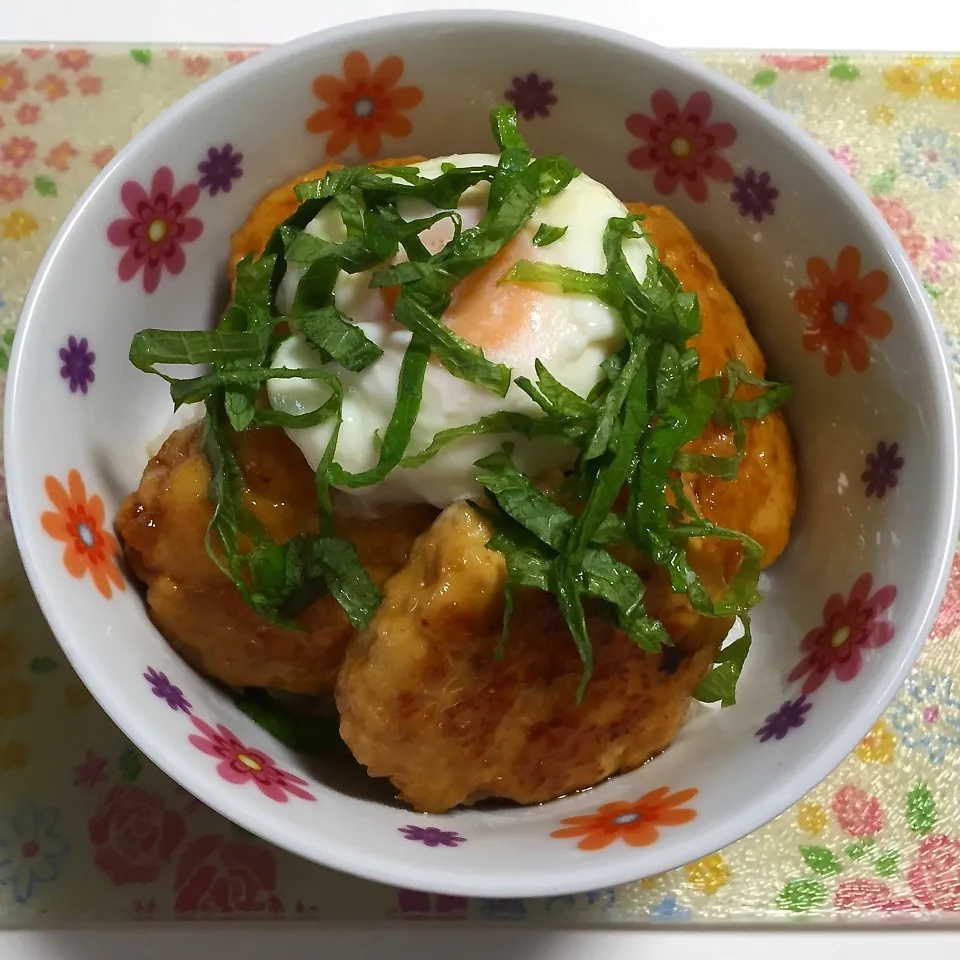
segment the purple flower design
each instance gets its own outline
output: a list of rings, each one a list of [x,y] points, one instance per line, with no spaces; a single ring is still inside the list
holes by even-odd
[[[397,829],[408,839],[415,842],[420,842],[429,847],[443,846],[454,847],[461,843],[466,842],[466,838],[453,831],[447,831],[434,827],[424,827],[413,825],[408,825]]]
[[[69,383],[70,392],[76,393],[78,389],[85,395],[88,391],[88,387],[95,379],[93,368],[96,356],[93,352],[88,350],[88,341],[85,337],[78,341],[75,336],[69,336],[67,345],[59,350],[59,356],[63,364],[60,370],[60,376]]]
[[[232,181],[241,177],[243,173],[241,166],[243,154],[239,152],[234,152],[232,144],[227,143],[221,150],[210,146],[206,158],[197,166],[201,177],[198,184],[201,189],[206,189],[211,197],[216,196],[219,191],[230,192],[232,185]]]
[[[772,738],[782,740],[790,730],[802,726],[805,721],[805,714],[812,708],[812,703],[807,702],[806,697],[802,696],[792,701],[788,700],[783,703],[777,711],[768,715],[763,726],[754,733],[759,737],[762,743]]]
[[[538,115],[545,117],[549,117],[549,108],[557,103],[557,98],[552,92],[553,82],[549,80],[541,80],[537,73],[529,73],[526,78],[514,77],[512,88],[506,91],[504,95],[507,100],[514,104],[519,114],[526,120],[532,120]]]
[[[861,475],[861,479],[866,485],[865,494],[868,498],[876,495],[877,499],[882,499],[888,490],[897,487],[899,480],[899,472],[904,465],[904,459],[898,455],[899,445],[895,443],[888,445],[881,440],[877,445],[875,452],[868,453],[866,457],[866,468]]]
[[[165,701],[173,711],[181,710],[190,715],[192,707],[191,703],[186,699],[181,689],[170,682],[165,673],[158,671],[149,666],[143,676],[151,686],[155,696]]]
[[[770,184],[770,174],[765,172],[758,175],[753,168],[747,168],[742,176],[735,175],[732,181],[735,187],[730,199],[739,206],[739,215],[752,218],[759,223],[765,215],[774,215],[773,201],[779,196],[779,190]]]

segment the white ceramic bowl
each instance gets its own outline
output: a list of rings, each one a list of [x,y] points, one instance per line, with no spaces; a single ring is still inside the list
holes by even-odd
[[[62,647],[93,694],[134,743],[184,787],[249,830],[312,860],[381,881],[449,893],[503,897],[583,891],[664,871],[719,849],[785,810],[838,764],[870,727],[900,685],[932,622],[956,540],[957,446],[953,397],[937,325],[906,257],[872,205],[823,151],[767,106],[729,81],[683,58],[634,38],[571,22],[503,13],[413,14],[330,30],[266,52],[187,96],[134,139],[84,195],[45,258],[22,316],[6,390],[5,452],[13,520],[31,582]],[[437,155],[490,149],[488,110],[512,95],[535,152],[561,151],[623,198],[667,202],[705,244],[747,313],[775,374],[796,384],[789,415],[799,454],[801,500],[791,545],[764,581],[753,646],[735,708],[697,713],[658,759],[582,794],[530,809],[462,810],[440,817],[422,816],[342,790],[317,765],[284,749],[174,655],[149,621],[138,591],[96,558],[96,537],[141,476],[148,441],[160,432],[171,411],[163,382],[137,372],[126,359],[130,337],[140,327],[197,327],[211,321],[223,298],[228,236],[265,191],[336,151],[349,163],[368,155]],[[391,92],[393,106],[378,135],[355,138],[331,128],[320,95],[359,97],[368,71]],[[158,268],[134,236],[159,217],[179,238]],[[616,829],[642,817],[653,827],[644,846],[626,844]],[[259,782],[235,755],[259,757]]]

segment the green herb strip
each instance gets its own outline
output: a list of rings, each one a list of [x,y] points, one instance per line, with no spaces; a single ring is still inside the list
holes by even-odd
[[[568,227],[564,226],[562,227],[549,225],[545,223],[541,223],[537,230],[533,240],[533,244],[538,247],[543,247],[551,245],[560,239],[566,234]]]
[[[752,377],[741,364],[730,364],[726,373],[727,389],[723,396],[721,377],[699,381],[699,357],[685,343],[701,330],[697,297],[684,292],[671,271],[651,256],[643,282],[636,280],[623,244],[642,235],[635,230],[640,217],[611,218],[603,237],[606,274],[591,274],[543,263],[517,262],[501,282],[551,282],[567,293],[593,296],[618,310],[626,330],[628,345],[604,364],[605,379],[585,401],[591,414],[565,396],[563,404],[543,390],[543,373],[537,386],[526,380],[519,384],[542,408],[548,420],[579,423],[581,430],[566,437],[581,449],[573,482],[584,506],[577,519],[561,510],[516,471],[506,454],[478,461],[478,477],[501,510],[541,542],[546,552],[534,550],[498,529],[489,545],[505,554],[511,611],[517,586],[534,586],[555,593],[585,667],[578,698],[582,696],[592,663],[585,649],[583,595],[599,596],[613,605],[616,620],[641,647],[653,651],[670,640],[661,624],[648,617],[642,605],[642,589],[616,589],[630,582],[615,568],[604,592],[584,589],[588,569],[596,581],[598,557],[613,559],[594,542],[624,487],[628,490],[626,529],[631,543],[668,572],[673,590],[687,596],[694,609],[711,617],[740,616],[745,628],[745,636],[724,649],[697,693],[705,699],[733,702],[735,686],[750,642],[748,609],[756,603],[761,548],[750,538],[700,518],[672,475],[678,471],[694,471],[734,479],[745,447],[745,419],[766,415],[787,399],[789,388]],[[694,536],[737,540],[743,557],[723,596],[714,601],[687,560],[686,546]],[[711,419],[732,426],[738,454],[728,458],[683,453],[681,448],[701,435]],[[756,401],[734,400],[734,392],[741,383],[766,390]],[[668,506],[667,489],[673,489],[678,506]]]

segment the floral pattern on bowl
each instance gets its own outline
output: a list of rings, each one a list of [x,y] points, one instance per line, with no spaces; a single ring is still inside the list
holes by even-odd
[[[312,133],[329,133],[325,148],[328,157],[339,156],[354,142],[363,158],[372,158],[380,152],[384,134],[393,138],[404,138],[411,134],[413,126],[406,114],[421,102],[424,93],[418,86],[397,86],[404,72],[404,62],[399,56],[387,56],[373,69],[365,53],[353,51],[344,58],[341,77],[325,74],[315,77],[312,87],[315,96],[326,104],[308,117],[305,127]]]
[[[711,122],[714,101],[709,93],[703,90],[691,95],[682,108],[670,90],[659,89],[651,97],[652,116],[641,113],[631,114],[626,121],[627,130],[643,144],[630,152],[628,162],[637,170],[655,170],[653,185],[657,193],[670,197],[680,185],[692,201],[703,203],[708,198],[708,181],[724,183],[733,180],[733,170],[723,151],[735,143],[737,136],[736,128],[728,122]]]

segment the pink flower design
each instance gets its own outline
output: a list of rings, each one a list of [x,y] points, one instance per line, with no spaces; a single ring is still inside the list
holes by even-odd
[[[78,79],[76,86],[82,96],[92,96],[101,94],[102,84],[102,77],[94,75],[84,75]]]
[[[262,845],[227,839],[214,835],[206,835],[191,841],[182,852],[178,861],[173,885],[175,896],[173,908],[176,915],[197,917],[247,914],[282,915],[285,907],[276,892],[278,876],[276,857],[272,850]]]
[[[131,216],[112,221],[106,236],[113,245],[128,248],[118,266],[118,277],[125,282],[132,280],[143,267],[143,289],[149,294],[156,290],[164,268],[174,275],[181,273],[186,263],[183,245],[198,239],[204,227],[200,219],[186,216],[198,200],[200,192],[197,184],[188,184],[175,193],[173,172],[165,166],[158,169],[153,177],[149,194],[135,181],[126,181],[121,190],[121,200]]]
[[[227,52],[226,57],[227,62],[231,64],[238,64],[258,54],[260,50],[253,49],[255,50],[232,50]]]
[[[939,263],[952,262],[956,257],[956,250],[952,243],[948,240],[940,237],[934,237],[930,243],[928,249],[928,254],[932,260]]]
[[[829,62],[829,58],[825,56],[789,56],[767,55],[761,59],[768,65],[777,69],[789,72],[812,72],[825,68]]]
[[[828,148],[828,151],[833,158],[850,176],[855,177],[857,170],[857,163],[849,145],[843,145],[837,148]]]
[[[835,892],[834,904],[837,910],[870,910],[886,912],[914,912],[918,909],[917,904],[907,897],[897,897],[887,883],[865,878],[859,878],[841,882]]]
[[[468,898],[446,895],[436,895],[400,888],[397,892],[397,904],[405,919],[466,919],[468,907]]]
[[[922,906],[929,910],[960,912],[960,842],[943,835],[928,836],[920,843],[914,860],[907,872],[907,878],[912,892]]]
[[[941,281],[943,274],[943,265],[953,261],[956,257],[956,250],[949,240],[939,237],[934,237],[930,242],[927,249],[929,261],[923,272],[924,278],[933,284]]]
[[[110,146],[106,146],[99,149],[92,154],[90,159],[93,164],[101,170],[112,160],[116,153],[115,149]]]
[[[960,555],[955,555],[953,559],[951,569],[944,600],[932,628],[932,636],[942,638],[952,633],[960,624]]]
[[[872,200],[900,241],[905,250],[914,262],[918,261],[926,246],[926,239],[914,230],[915,221],[912,214],[901,200],[875,196]]]
[[[722,150],[732,145],[737,135],[734,126],[726,122],[709,123],[714,106],[710,94],[704,91],[694,92],[682,109],[673,94],[661,87],[651,97],[652,116],[633,114],[626,119],[626,129],[645,144],[630,152],[627,159],[632,167],[642,170],[655,170],[654,187],[659,194],[672,195],[680,184],[692,201],[703,202],[707,199],[708,181],[730,182],[734,176],[731,165],[721,154]]]
[[[156,913],[156,903],[154,898],[145,901],[138,899],[134,900],[132,906],[134,919],[139,920],[151,919]]]
[[[83,760],[74,768],[74,786],[79,788],[92,789],[100,783],[105,781],[108,761],[106,757],[96,754],[92,749],[88,749]]]
[[[860,837],[874,836],[883,828],[885,816],[877,798],[868,794],[857,786],[848,785],[838,790],[834,796],[832,806],[837,823],[851,836]]]
[[[0,175],[0,201],[11,202],[21,198],[29,182],[17,174],[5,176]]]
[[[70,49],[61,51],[55,55],[59,65],[62,69],[77,71],[86,68],[92,58],[88,51],[81,49]]]
[[[12,60],[0,63],[0,102],[14,102],[20,92],[24,90],[27,86],[23,70]]]
[[[190,734],[189,741],[202,752],[220,760],[216,770],[223,779],[233,784],[243,784],[251,780],[266,797],[280,803],[288,802],[288,794],[310,801],[317,799],[302,787],[307,785],[306,781],[293,774],[278,767],[272,759],[261,751],[245,745],[224,725],[218,724],[216,729],[195,716],[190,718],[201,735]]]
[[[34,158],[37,145],[35,141],[29,138],[21,137],[15,137],[0,146],[0,157],[3,161],[12,165],[15,169],[19,169]]]
[[[42,93],[49,102],[53,102],[68,95],[68,90],[64,81],[59,77],[53,73],[49,73],[42,78],[34,87],[35,90]]]
[[[61,171],[66,171],[69,167],[70,161],[80,154],[69,141],[63,141],[51,148],[44,159],[44,164],[49,167]]]
[[[17,122],[24,126],[33,124],[37,122],[41,114],[41,110],[40,105],[23,103],[18,109],[15,115]]]
[[[21,48],[21,52],[24,56],[33,61],[36,61],[42,58],[48,52],[48,48]]]
[[[206,74],[210,67],[211,63],[210,59],[204,56],[194,56],[184,58],[184,69],[187,74],[193,76],[202,76]]]
[[[895,602],[896,588],[891,585],[884,586],[871,596],[873,578],[868,572],[858,578],[846,600],[839,594],[832,594],[824,605],[821,624],[810,631],[801,639],[800,650],[806,655],[788,675],[789,683],[805,677],[801,692],[808,695],[820,687],[833,672],[842,683],[855,679],[862,666],[862,651],[881,647],[890,641],[895,633],[893,625],[879,616]]]

